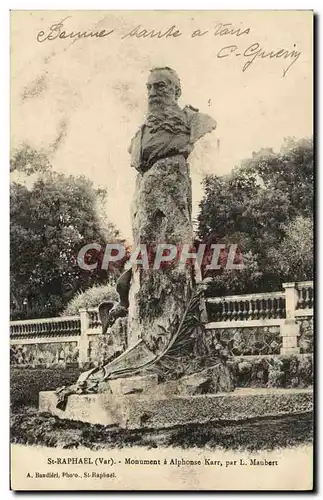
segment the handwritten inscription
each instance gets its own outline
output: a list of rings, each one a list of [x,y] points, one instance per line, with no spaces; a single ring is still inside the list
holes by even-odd
[[[47,33],[43,31],[39,31],[37,35],[37,41],[41,43],[46,41],[50,41],[58,39],[71,39],[100,38],[104,38],[112,34],[114,31],[113,29],[108,31],[104,29],[99,31],[73,31],[67,32],[64,28],[64,21],[72,16],[68,16],[62,20],[57,23],[55,23],[49,27]]]
[[[165,30],[157,30],[159,31],[152,30],[148,30],[144,28],[140,25],[139,25],[133,29],[125,35],[120,38],[123,39],[130,37],[141,38],[167,38],[171,37],[176,38],[182,35],[179,29],[174,25],[169,28]]]
[[[184,35],[180,28],[174,25],[158,30],[145,27],[140,24],[136,26],[126,33],[118,33],[113,29],[108,29],[78,31],[68,30],[64,27],[64,22],[72,16],[68,16],[58,22],[53,24],[44,31],[39,31],[36,38],[39,43],[48,42],[55,40],[71,40],[75,41],[79,39],[105,39],[112,35],[120,36],[121,40],[128,39],[172,39],[181,37]],[[269,60],[278,59],[286,60],[288,64],[283,70],[283,76],[286,76],[291,67],[295,64],[301,55],[301,51],[296,49],[296,43],[292,49],[281,48],[271,49],[264,48],[257,42],[251,44],[246,48],[240,48],[237,44],[226,45],[221,47],[216,54],[217,59],[223,60],[234,57],[239,57],[243,60],[242,71],[244,72],[250,68],[257,60],[265,59]],[[250,27],[238,26],[228,23],[218,23],[209,30],[194,29],[185,35],[194,40],[202,37],[211,36],[217,39],[224,37],[233,39],[250,35],[251,31]]]
[[[250,29],[249,27],[245,28],[239,28],[235,27],[232,23],[217,23],[213,31],[213,35],[216,36],[229,36],[227,35],[235,36],[240,37],[238,36],[246,35],[250,33]],[[191,35],[191,38],[200,37],[207,35],[210,31],[211,30],[202,31],[199,29],[196,30],[195,29]]]
[[[285,76],[293,64],[297,61],[301,54],[301,51],[294,50],[296,46],[294,43],[294,49],[290,50],[284,49],[282,48],[274,50],[266,50],[261,47],[259,43],[254,43],[247,48],[247,49],[240,51],[237,45],[231,45],[223,47],[217,52],[217,57],[221,59],[229,57],[234,55],[240,57],[244,57],[246,60],[242,68],[243,73],[259,58],[264,59],[275,59],[282,58],[291,62],[288,65],[283,71],[283,76]]]

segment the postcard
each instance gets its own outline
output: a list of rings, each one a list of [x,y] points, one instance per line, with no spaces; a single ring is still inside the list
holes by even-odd
[[[314,346],[313,203],[314,181],[313,129],[313,10],[178,11],[12,10],[11,17],[10,276],[11,489],[15,491],[87,490],[114,491],[313,491],[313,358]]]

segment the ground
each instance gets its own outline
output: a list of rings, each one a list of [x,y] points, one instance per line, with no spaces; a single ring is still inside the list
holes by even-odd
[[[44,377],[44,371],[16,369],[11,371],[11,443],[41,445],[51,447],[73,448],[84,447],[95,449],[137,446],[152,448],[167,447],[179,447],[184,449],[194,447],[206,447],[210,449],[239,450],[258,451],[286,447],[296,447],[306,444],[312,444],[313,429],[312,414],[307,413],[285,417],[271,418],[244,421],[237,423],[227,422],[199,425],[195,424],[175,427],[171,429],[153,430],[124,430],[119,428],[62,420],[49,414],[38,414],[38,390],[51,390],[64,383],[70,383],[75,379],[76,371],[47,370]]]

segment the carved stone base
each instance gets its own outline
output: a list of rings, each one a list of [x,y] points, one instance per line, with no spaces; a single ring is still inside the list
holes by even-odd
[[[93,424],[114,425],[129,429],[150,428],[157,429],[192,423],[199,423],[229,421],[237,421],[255,418],[280,416],[312,411],[313,407],[313,395],[311,389],[239,389],[231,393],[207,394],[191,396],[175,396],[167,395],[166,384],[162,384],[146,395],[138,394],[119,396],[109,393],[89,395],[73,395],[69,397],[68,403],[65,411],[57,410],[56,405],[56,396],[54,392],[39,392],[39,411],[48,412],[63,419],[76,420]]]

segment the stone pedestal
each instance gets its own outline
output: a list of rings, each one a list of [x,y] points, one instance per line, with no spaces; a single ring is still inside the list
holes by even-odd
[[[153,429],[166,428],[194,423],[199,424],[210,422],[235,422],[248,419],[296,414],[312,411],[313,407],[313,395],[311,389],[238,389],[232,393],[207,394],[191,396],[175,396],[167,394],[162,385],[153,388],[144,395],[117,395],[105,392],[101,394],[89,395],[73,395],[69,397],[66,411],[56,409],[56,396],[54,392],[39,392],[39,411],[48,412],[60,418],[104,425],[118,425],[122,428],[132,429],[149,428]]]
[[[191,219],[191,182],[188,165],[183,156],[176,156],[158,161],[146,172],[137,176],[135,193],[132,209],[132,220],[134,247],[141,251],[142,264],[133,266],[131,286],[129,296],[128,339],[129,347],[141,338],[154,353],[159,353],[167,346],[177,326],[182,318],[193,288],[193,273],[190,265],[181,267],[179,262],[174,260],[161,267],[157,265],[158,244],[174,245],[179,255],[184,245],[191,246],[193,241],[193,231]],[[145,257],[149,262],[149,269],[145,264]],[[142,255],[147,248],[147,257]]]

